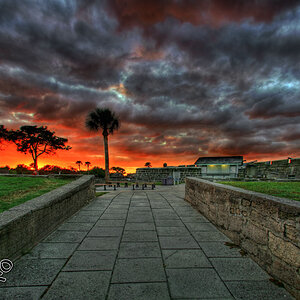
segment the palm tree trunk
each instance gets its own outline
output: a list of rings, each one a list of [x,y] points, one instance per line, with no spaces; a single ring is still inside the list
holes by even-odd
[[[109,180],[109,161],[108,144],[108,135],[104,134],[106,135],[103,135],[104,139],[104,143],[105,157],[105,181],[108,182]]]

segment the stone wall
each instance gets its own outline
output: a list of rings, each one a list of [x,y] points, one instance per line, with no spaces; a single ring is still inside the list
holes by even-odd
[[[72,182],[22,204],[14,207],[0,214],[0,260],[6,258],[11,259],[15,259],[29,250],[37,243],[55,229],[55,228],[89,202],[95,197],[94,176],[84,176]]]
[[[180,172],[180,180],[182,181],[187,177],[201,177],[201,168],[197,167],[166,167],[162,168],[140,168],[136,169],[136,178],[137,180],[150,181],[161,181],[169,176],[173,176],[173,172]]]
[[[256,178],[279,179],[300,179],[300,159],[299,158],[295,159],[292,159],[290,164],[287,159],[274,161],[270,165],[270,162],[260,162],[246,165],[245,169],[240,170],[239,177],[252,178]]]
[[[300,202],[253,192],[242,189],[211,182],[202,179],[192,178],[186,178],[186,184],[185,199],[189,202],[218,227],[223,232],[250,255],[250,256],[274,278],[282,282],[289,291],[298,299],[300,299]]]

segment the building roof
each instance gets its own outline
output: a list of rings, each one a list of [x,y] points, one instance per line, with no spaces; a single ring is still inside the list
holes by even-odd
[[[242,165],[243,163],[243,156],[220,156],[216,157],[199,157],[197,161],[195,163],[196,165],[203,164],[238,164]]]

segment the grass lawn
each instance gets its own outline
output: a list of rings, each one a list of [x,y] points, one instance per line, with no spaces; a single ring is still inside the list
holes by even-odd
[[[97,197],[101,196],[107,193],[108,192],[96,192],[95,195]]]
[[[0,176],[0,213],[10,208],[25,202],[48,192],[65,184],[69,183],[74,179],[60,179],[52,178],[30,177],[12,177]]]
[[[225,182],[218,182],[220,183],[237,187],[252,191],[258,192],[275,196],[288,198],[294,200],[300,201],[300,182],[243,182],[235,181],[229,182],[223,181]]]

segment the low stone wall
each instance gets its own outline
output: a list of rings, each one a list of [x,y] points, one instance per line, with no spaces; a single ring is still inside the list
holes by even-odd
[[[173,176],[173,172],[180,172],[180,180],[182,181],[187,177],[201,177],[201,168],[197,167],[165,167],[161,168],[140,168],[136,169],[136,179],[138,180],[153,181],[161,181],[166,178],[170,176]]]
[[[300,202],[253,192],[242,189],[211,182],[202,179],[192,178],[186,178],[186,184],[185,199],[195,207],[206,217],[211,221],[235,243],[248,252],[251,257],[274,278],[282,282],[289,291],[298,299],[300,299]]]
[[[252,178],[280,179],[300,179],[300,158],[295,159],[294,157],[289,164],[288,159],[283,160],[279,160],[273,161],[271,165],[270,162],[260,162],[249,164],[243,169],[239,170],[239,177]]]
[[[11,259],[15,259],[23,254],[33,247],[37,243],[51,232],[66,219],[72,215],[89,202],[95,197],[94,176],[84,176],[72,182],[47,193],[8,210],[0,214],[0,260],[6,258]]]

